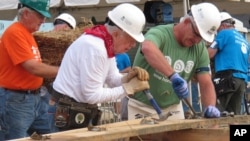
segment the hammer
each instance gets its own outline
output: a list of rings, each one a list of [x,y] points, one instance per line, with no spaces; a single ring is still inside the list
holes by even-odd
[[[163,121],[167,119],[168,117],[172,115],[172,114],[167,113],[169,114],[163,114],[160,107],[159,106],[153,97],[149,90],[150,89],[145,89],[147,90],[143,90],[143,92],[146,96],[147,98],[150,102],[152,106],[153,106],[157,113],[159,117],[160,118],[156,120],[159,121]]]

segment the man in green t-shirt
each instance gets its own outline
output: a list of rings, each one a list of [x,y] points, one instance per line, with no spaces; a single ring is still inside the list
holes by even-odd
[[[196,78],[199,84],[201,93],[201,99],[204,109],[204,117],[209,118],[215,118],[220,117],[220,111],[215,107],[216,103],[216,97],[213,84],[211,80],[210,69],[209,65],[210,61],[204,41],[211,42],[213,41],[216,31],[220,25],[220,16],[218,8],[210,3],[202,3],[192,6],[190,12],[182,18],[181,22],[177,24],[159,25],[151,28],[145,35],[145,40],[138,48],[133,65],[135,66],[139,66],[147,70],[150,75],[149,85],[150,83],[150,91],[164,113],[170,111],[179,111],[168,119],[184,119],[184,114],[181,99],[188,98],[188,87],[187,82],[191,80],[191,78]],[[157,116],[156,112],[143,92],[138,92],[128,101],[128,119],[135,119],[137,114]]]

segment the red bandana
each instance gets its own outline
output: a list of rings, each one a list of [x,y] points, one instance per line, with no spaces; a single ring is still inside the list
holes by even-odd
[[[97,25],[99,26],[94,26],[93,28],[87,29],[85,31],[86,34],[90,34],[103,39],[104,41],[107,52],[108,58],[111,58],[115,56],[113,49],[113,40],[111,35],[107,32],[106,27],[102,25]]]

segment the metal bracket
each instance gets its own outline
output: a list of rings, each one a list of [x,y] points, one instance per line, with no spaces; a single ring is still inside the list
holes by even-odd
[[[140,121],[140,124],[152,125],[157,124],[159,123],[157,121],[153,119],[148,119],[144,118]]]

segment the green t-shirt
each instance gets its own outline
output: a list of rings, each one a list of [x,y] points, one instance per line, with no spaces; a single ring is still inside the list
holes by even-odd
[[[176,40],[173,34],[173,24],[169,24],[167,25],[161,25],[153,27],[148,31],[145,35],[146,40],[151,40],[161,51],[164,55],[166,59],[171,65],[174,70],[183,78],[187,81],[191,79],[195,72],[197,68],[208,67],[210,62],[207,50],[204,41],[191,47],[184,47],[179,44]],[[150,86],[150,91],[158,104],[162,108],[166,108],[171,105],[176,104],[180,102],[172,87],[171,81],[164,75],[150,66],[145,59],[141,51],[139,45],[134,61],[133,65],[141,67],[147,70],[150,76],[149,82]],[[134,98],[146,104],[150,105],[150,103],[146,96],[141,92],[134,94]]]

